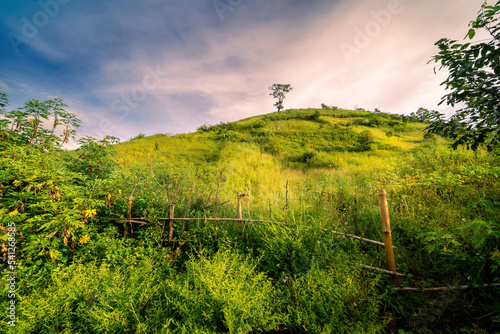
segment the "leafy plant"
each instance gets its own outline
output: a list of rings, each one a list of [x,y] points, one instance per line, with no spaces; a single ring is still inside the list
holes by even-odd
[[[72,167],[75,171],[89,175],[92,179],[97,177],[104,178],[108,176],[117,164],[114,159],[115,155],[112,145],[118,143],[119,139],[115,137],[107,135],[101,140],[87,136],[80,138],[78,142],[80,146],[77,152],[81,152],[77,158],[70,158],[69,161]]]
[[[499,59],[500,55],[500,27],[499,23],[500,2],[490,6],[485,1],[475,20],[471,22],[466,38],[473,40],[477,30],[483,30],[492,37],[486,41],[473,42],[461,44],[455,40],[440,39],[436,44],[441,51],[432,59],[440,65],[440,69],[446,68],[450,73],[447,79],[442,83],[450,92],[443,97],[441,103],[445,102],[452,106],[462,103],[466,105],[457,111],[449,120],[444,120],[442,115],[434,115],[427,131],[434,132],[444,132],[451,136],[454,141],[453,145],[455,149],[460,145],[465,145],[473,150],[477,150],[480,145],[486,145],[490,151],[499,144],[500,136],[500,128],[498,120],[500,113],[498,100],[500,81],[499,77],[500,73]]]

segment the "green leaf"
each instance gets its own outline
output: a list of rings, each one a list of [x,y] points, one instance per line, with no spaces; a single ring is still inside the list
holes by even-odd
[[[473,38],[475,35],[475,29],[471,28],[470,30],[469,28],[468,35],[469,39],[473,39]]]

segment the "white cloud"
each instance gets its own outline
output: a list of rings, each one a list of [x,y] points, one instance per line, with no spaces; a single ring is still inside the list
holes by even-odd
[[[112,8],[96,9],[74,23],[79,29],[59,32],[69,43],[60,50],[53,50],[43,38],[33,46],[51,58],[80,57],[87,52],[93,56],[91,66],[97,70],[81,79],[91,97],[97,101],[91,105],[85,103],[78,91],[67,94],[69,98],[78,100],[74,105],[85,125],[84,131],[108,132],[127,140],[138,133],[177,132],[194,131],[200,124],[234,120],[274,111],[274,102],[267,87],[274,83],[290,83],[295,88],[284,102],[286,108],[319,107],[321,103],[351,108],[355,105],[369,109],[377,108],[392,113],[409,113],[421,107],[450,111],[447,106],[436,106],[444,92],[440,85],[447,73],[433,74],[433,64],[426,64],[438,50],[433,44],[442,37],[461,39],[467,31],[469,21],[475,18],[482,0],[443,0],[438,2],[429,0],[400,0],[398,6],[391,7],[395,0],[343,1],[335,5],[322,6],[320,11],[305,12],[303,17],[292,16],[288,19],[264,20],[267,6],[274,11],[279,4],[244,3],[228,14],[225,22],[209,22],[218,18],[215,12],[208,15],[186,5],[166,5],[148,16],[135,14],[132,10],[120,9],[120,15],[110,21],[112,29],[108,34],[103,23]],[[348,59],[340,47],[347,43],[359,50]],[[165,31],[165,39],[154,46],[154,31]],[[145,38],[120,36],[120,29]],[[368,39],[366,46],[360,47],[355,38]],[[187,10],[191,13],[188,20],[182,14]],[[89,23],[93,27],[84,34]],[[359,37],[360,31],[369,36]],[[151,71],[159,73],[151,78]],[[390,18],[386,15],[392,7]],[[118,50],[112,48],[122,44]],[[79,48],[86,45],[91,49]],[[100,46],[110,45],[109,49]]]

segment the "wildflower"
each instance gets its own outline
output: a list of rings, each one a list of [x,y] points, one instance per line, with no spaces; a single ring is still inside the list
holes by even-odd
[[[82,244],[85,244],[89,242],[90,241],[90,237],[87,235],[83,235],[85,236],[81,237],[79,242]]]
[[[90,210],[85,210],[84,213],[85,218],[94,218],[96,214],[97,214],[96,209],[88,209]]]
[[[17,215],[18,214],[18,210],[16,208],[15,210],[9,213],[8,215],[11,217],[13,217]]]
[[[356,307],[357,307],[357,305],[354,301],[353,305]]]

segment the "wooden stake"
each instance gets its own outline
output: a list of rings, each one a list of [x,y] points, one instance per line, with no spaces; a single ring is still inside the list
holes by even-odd
[[[170,208],[169,223],[169,242],[171,242],[173,241],[174,223],[174,214],[175,206],[174,204],[170,204]]]
[[[241,192],[238,192],[237,195],[238,214],[237,217],[238,219],[242,219],[242,197],[243,197]]]
[[[289,185],[289,181],[287,180],[285,188],[286,188],[286,198],[285,209],[287,213],[288,207],[288,195]]]
[[[387,201],[387,192],[383,189],[379,191],[380,209],[381,209],[382,225],[384,240],[386,256],[387,264],[390,271],[396,272],[396,266],[394,253],[393,249],[392,238],[388,208]],[[396,286],[398,286],[397,277],[394,277],[394,282]]]
[[[237,198],[238,212],[237,219],[239,219],[239,230],[241,231],[243,226],[242,217],[242,197],[243,197],[241,192],[238,192],[237,194]]]
[[[246,195],[247,197],[246,199],[247,203],[248,217],[251,218],[250,211],[250,202],[251,190],[251,186],[249,185],[247,185],[247,189],[248,191]]]

